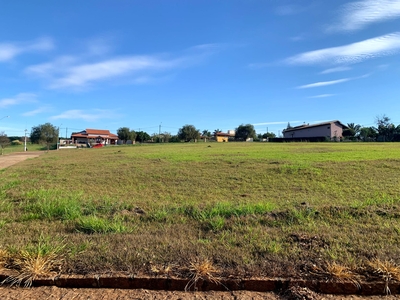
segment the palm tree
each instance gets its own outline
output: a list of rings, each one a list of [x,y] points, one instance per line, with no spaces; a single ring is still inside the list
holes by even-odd
[[[352,123],[348,123],[347,125],[350,135],[353,136],[353,137],[358,135],[360,131],[361,127],[359,124]]]

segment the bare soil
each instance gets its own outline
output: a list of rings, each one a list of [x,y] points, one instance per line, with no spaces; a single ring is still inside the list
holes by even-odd
[[[39,156],[45,152],[41,151],[34,151],[30,152],[28,151],[26,152],[18,152],[6,155],[0,156],[0,169],[3,169],[18,163],[25,160],[29,158],[34,158]]]
[[[15,287],[0,287],[0,299],[27,299],[61,299],[65,300],[72,299],[76,300],[91,299],[113,300],[116,299],[166,299],[173,300],[186,299],[223,300],[238,299],[243,300],[258,299],[275,300],[294,299],[317,300],[328,299],[337,300],[341,299],[346,300],[356,300],[361,299],[374,300],[383,299],[390,300],[399,299],[395,296],[367,296],[345,295],[325,295],[315,293],[305,288],[300,288],[295,291],[286,292],[281,295],[271,292],[265,293],[245,291],[225,292],[210,291],[208,292],[192,292],[170,291],[156,291],[139,289],[135,290],[121,289],[96,289],[84,288],[78,289],[74,288],[42,287],[29,288]]]

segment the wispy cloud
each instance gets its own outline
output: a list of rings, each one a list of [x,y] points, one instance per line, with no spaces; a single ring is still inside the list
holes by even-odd
[[[293,15],[298,14],[308,9],[306,8],[308,7],[292,4],[286,4],[288,5],[283,5],[279,6],[275,9],[275,13],[278,15],[283,16],[289,16]]]
[[[45,78],[49,81],[49,88],[55,89],[70,88],[83,88],[96,82],[105,81],[123,77],[130,78],[130,82],[138,82],[143,83],[143,78],[151,78],[151,74],[162,72],[169,70],[191,66],[199,62],[207,56],[215,52],[218,47],[216,44],[205,44],[190,48],[181,55],[139,55],[116,57],[100,60],[96,62],[84,62],[80,57],[67,56],[61,57],[51,62],[28,67],[25,71],[29,74]]]
[[[18,55],[29,52],[46,51],[53,49],[54,47],[52,40],[47,38],[43,38],[32,42],[5,43],[0,43],[0,62],[8,61],[12,59]]]
[[[49,107],[40,107],[40,108],[26,112],[21,114],[23,116],[35,116],[35,115],[49,111]]]
[[[369,24],[387,21],[393,19],[400,17],[400,0],[362,0],[364,1],[351,2],[343,5],[340,11],[340,17],[337,23],[328,27],[327,32],[344,31],[354,31],[362,29],[369,25]]]
[[[20,93],[13,97],[0,99],[0,108],[5,108],[11,106],[18,105],[26,103],[29,103],[36,102],[36,96],[35,94],[27,93]]]
[[[354,43],[342,46],[329,48],[306,52],[290,57],[285,60],[285,63],[292,65],[302,65],[325,64],[349,64],[358,63],[368,59],[394,54],[400,52],[400,32],[395,32],[393,33]]]
[[[88,122],[93,122],[104,119],[113,119],[119,116],[115,113],[113,111],[101,109],[92,109],[90,110],[69,110],[62,113],[61,114],[50,117],[50,119],[55,120],[65,119],[76,120],[82,120]]]
[[[295,88],[300,89],[312,88],[324,86],[333,85],[345,82],[352,80],[352,78],[342,78],[344,79],[340,79],[331,81],[318,82],[310,84],[299,86]]]
[[[251,125],[256,126],[274,125],[278,125],[287,124],[288,122],[292,124],[296,123],[300,123],[302,121],[278,121],[274,122],[270,122],[256,123]]]
[[[322,98],[331,97],[335,95],[336,94],[319,94],[321,95],[317,95],[308,97],[306,98],[312,98],[310,99],[315,98]]]
[[[339,66],[341,67],[330,68],[325,70],[319,73],[322,74],[328,74],[337,72],[341,72],[350,70],[353,69],[347,66]]]
[[[349,81],[364,78],[368,77],[372,74],[368,73],[361,76],[345,78],[329,81],[318,82],[310,84],[298,86],[297,89],[302,89],[319,87],[333,85]]]

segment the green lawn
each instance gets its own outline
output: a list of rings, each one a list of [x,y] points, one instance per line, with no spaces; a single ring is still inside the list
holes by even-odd
[[[65,258],[65,272],[79,273],[115,271],[156,275],[167,269],[182,275],[183,269],[195,261],[209,260],[220,270],[222,275],[233,274],[241,276],[307,276],[315,266],[322,269],[333,262],[358,270],[375,259],[399,262],[400,250],[400,143],[184,143],[126,146],[113,146],[97,149],[75,149],[54,151],[0,171],[0,247],[11,254],[45,245],[50,249],[60,249]]]

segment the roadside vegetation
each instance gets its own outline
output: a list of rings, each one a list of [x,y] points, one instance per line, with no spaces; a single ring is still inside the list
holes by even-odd
[[[106,147],[99,149],[75,149],[50,152],[0,171],[0,268],[19,270],[21,275],[14,280],[27,280],[27,268],[22,266],[31,257],[47,257],[55,264],[44,268],[50,272],[79,273],[125,272],[130,274],[167,275],[185,276],[197,280],[210,273],[214,279],[220,276],[262,276],[321,277],[329,279],[358,281],[360,276],[399,280],[400,233],[400,143],[289,143],[283,144],[261,143],[174,143]]]

